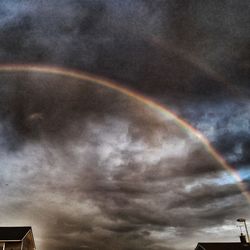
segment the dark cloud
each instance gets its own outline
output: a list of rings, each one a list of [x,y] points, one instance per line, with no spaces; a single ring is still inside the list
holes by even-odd
[[[204,235],[213,241],[227,239],[235,234],[233,220],[242,216],[249,218],[249,207],[231,175],[225,172],[196,137],[178,126],[171,118],[163,116],[130,98],[98,85],[70,78],[34,73],[0,73],[0,115],[1,221],[10,225],[33,224],[38,247],[42,249],[146,249],[150,250],[193,249]],[[248,190],[249,153],[249,21],[249,1],[223,1],[219,3],[212,1],[165,1],[131,0],[59,1],[13,1],[0,2],[0,63],[35,63],[62,66],[86,71],[115,80],[152,98],[169,107],[203,133],[230,164],[240,172]],[[218,236],[218,228],[225,224],[224,231]]]
[[[1,213],[9,215],[8,223],[32,224],[38,236],[38,245],[44,248],[67,249],[72,246],[76,249],[83,247],[91,249],[101,248],[106,249],[113,247],[117,249],[166,249],[180,246],[173,238],[174,233],[187,237],[193,237],[192,230],[197,231],[218,225],[218,216],[221,223],[244,210],[245,203],[238,187],[234,184],[229,184],[230,176],[226,177],[225,183],[220,182],[221,176],[225,174],[220,165],[206,150],[205,146],[192,134],[186,132],[179,127],[175,120],[169,117],[164,117],[132,99],[94,83],[63,78],[59,76],[34,73],[2,73],[1,79],[2,85],[1,125],[2,129],[1,139],[2,199],[5,205],[1,207]],[[237,205],[229,200],[238,200]]]
[[[230,29],[232,25],[224,20],[229,12],[232,19],[236,19],[236,10],[230,5],[226,10],[219,5],[215,7],[208,4],[208,8],[213,9],[207,15],[203,14],[203,5],[192,2],[179,4],[174,1],[169,2],[157,1],[152,2],[139,0],[135,1],[110,1],[62,1],[59,8],[52,2],[39,1],[35,3],[28,1],[8,3],[2,4],[3,13],[2,28],[4,34],[1,38],[2,62],[36,62],[53,64],[83,69],[115,79],[147,93],[159,95],[159,93],[171,91],[172,95],[188,98],[196,96],[204,97],[226,94],[228,86],[217,78],[210,74],[213,68],[209,68],[215,57],[220,57],[214,52],[221,51],[223,60],[229,54],[229,46],[236,46],[235,42],[241,39],[243,49],[246,45],[246,37],[239,37],[231,39],[226,38],[232,34]],[[214,22],[214,16],[222,18],[224,24],[220,28],[225,30],[225,36],[212,32],[218,28]],[[235,21],[236,28],[241,27],[242,33],[248,31],[247,26],[240,24],[244,21],[240,19]],[[193,54],[188,53],[193,49]],[[202,46],[208,42],[208,46]],[[154,89],[150,86],[154,83]],[[209,64],[205,67],[199,66]],[[199,32],[204,34],[199,36]],[[226,39],[227,43],[222,43]],[[156,41],[161,41],[160,45]],[[198,59],[189,59],[193,57]]]

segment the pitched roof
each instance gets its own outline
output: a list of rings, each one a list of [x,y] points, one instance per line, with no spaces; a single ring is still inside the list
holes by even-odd
[[[31,228],[32,227],[0,227],[0,241],[21,241]]]
[[[250,245],[248,244],[243,244],[239,242],[227,242],[225,243],[198,243],[196,249],[209,250],[250,250]]]

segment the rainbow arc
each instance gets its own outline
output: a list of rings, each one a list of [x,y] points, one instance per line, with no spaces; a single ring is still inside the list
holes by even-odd
[[[6,64],[4,65],[0,65],[0,72],[31,72],[51,74],[63,76],[70,78],[75,78],[75,79],[88,81],[95,84],[98,84],[111,89],[132,98],[138,102],[143,104],[147,106],[154,111],[168,118],[173,120],[177,126],[188,133],[192,133],[204,146],[207,152],[213,156],[221,166],[233,176],[239,188],[249,203],[250,203],[250,194],[247,190],[246,186],[241,177],[234,167],[230,166],[222,156],[213,147],[207,138],[199,131],[190,125],[187,121],[180,117],[168,108],[160,103],[157,102],[137,92],[126,87],[124,87],[113,81],[91,74],[84,72],[52,66],[21,64]]]

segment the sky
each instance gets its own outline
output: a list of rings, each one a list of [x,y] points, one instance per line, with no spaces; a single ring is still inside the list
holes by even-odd
[[[250,3],[246,0],[209,1],[115,0],[49,1],[45,0],[25,1],[6,0],[0,2],[0,180],[1,192],[0,219],[2,226],[29,225],[33,228],[37,249],[141,250],[187,250],[194,249],[198,242],[211,241],[239,241],[236,219],[240,217],[250,220],[248,195],[250,180],[250,99],[249,75],[250,63],[249,53],[250,45]],[[112,82],[124,89],[128,89],[168,109],[203,134],[212,146],[241,177],[241,182],[221,165],[192,130],[180,126],[177,119],[166,112],[161,112],[130,96],[102,84],[102,78]],[[66,71],[75,70],[92,75],[94,80],[78,79],[70,76],[29,70],[32,65],[49,68],[60,67]],[[3,71],[1,65],[26,65],[24,71]]]

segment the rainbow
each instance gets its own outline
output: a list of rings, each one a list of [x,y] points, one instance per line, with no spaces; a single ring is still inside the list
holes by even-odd
[[[23,64],[6,64],[4,65],[0,65],[0,72],[32,72],[41,73],[52,74],[88,81],[92,83],[99,84],[103,86],[111,89],[132,98],[138,102],[142,103],[150,108],[154,111],[170,119],[173,119],[178,127],[185,131],[189,133],[191,132],[204,146],[208,153],[212,155],[224,169],[230,173],[234,178],[239,188],[249,203],[250,203],[250,194],[247,190],[245,184],[242,180],[240,175],[233,167],[228,164],[225,160],[213,147],[205,136],[199,131],[191,126],[188,122],[181,118],[176,114],[172,111],[163,105],[137,92],[126,87],[121,86],[115,82],[92,74],[80,71],[52,66],[37,65]]]

